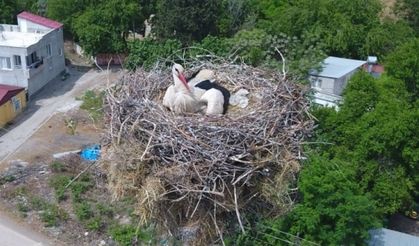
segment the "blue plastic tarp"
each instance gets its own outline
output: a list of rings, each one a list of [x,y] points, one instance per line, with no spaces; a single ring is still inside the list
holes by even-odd
[[[94,146],[90,146],[82,150],[81,155],[81,156],[84,160],[91,161],[97,161],[100,157],[101,152],[101,148],[100,145],[92,145]]]

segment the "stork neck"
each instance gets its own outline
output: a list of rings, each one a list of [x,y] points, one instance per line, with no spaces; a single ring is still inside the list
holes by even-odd
[[[175,87],[178,91],[181,91],[187,93],[189,92],[188,88],[184,85],[182,81],[175,75],[173,75],[173,76]]]

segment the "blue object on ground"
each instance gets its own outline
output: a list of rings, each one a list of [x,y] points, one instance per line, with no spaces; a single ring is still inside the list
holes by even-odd
[[[97,161],[100,157],[101,149],[100,145],[96,144],[88,147],[82,150],[81,155],[81,156],[84,160],[91,161]]]

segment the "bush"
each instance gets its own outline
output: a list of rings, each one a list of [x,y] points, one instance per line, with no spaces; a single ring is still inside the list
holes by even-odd
[[[151,245],[151,244],[153,241],[153,234],[151,230],[142,230],[131,225],[115,225],[111,227],[110,228],[108,232],[112,237],[113,239],[119,243],[119,245],[124,246],[129,246],[133,245],[133,243],[139,240],[146,243]]]
[[[153,65],[160,59],[168,57],[180,49],[181,49],[181,44],[178,40],[169,39],[163,42],[159,42],[149,39],[143,40],[136,40],[129,43],[129,55],[127,59],[125,64],[128,69],[135,70],[137,67],[142,66],[149,68]]]

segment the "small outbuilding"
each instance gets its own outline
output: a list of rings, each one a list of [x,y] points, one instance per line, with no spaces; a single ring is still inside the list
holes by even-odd
[[[25,88],[21,87],[6,85],[0,84],[0,127],[4,126],[9,122],[13,120],[17,115],[21,113],[26,106],[26,97]]]
[[[367,63],[366,61],[343,58],[336,57],[330,56],[323,61],[321,69],[312,69],[309,74],[309,78],[314,92],[314,103],[319,104],[325,106],[337,106],[342,99],[341,95],[349,80],[349,79]]]

